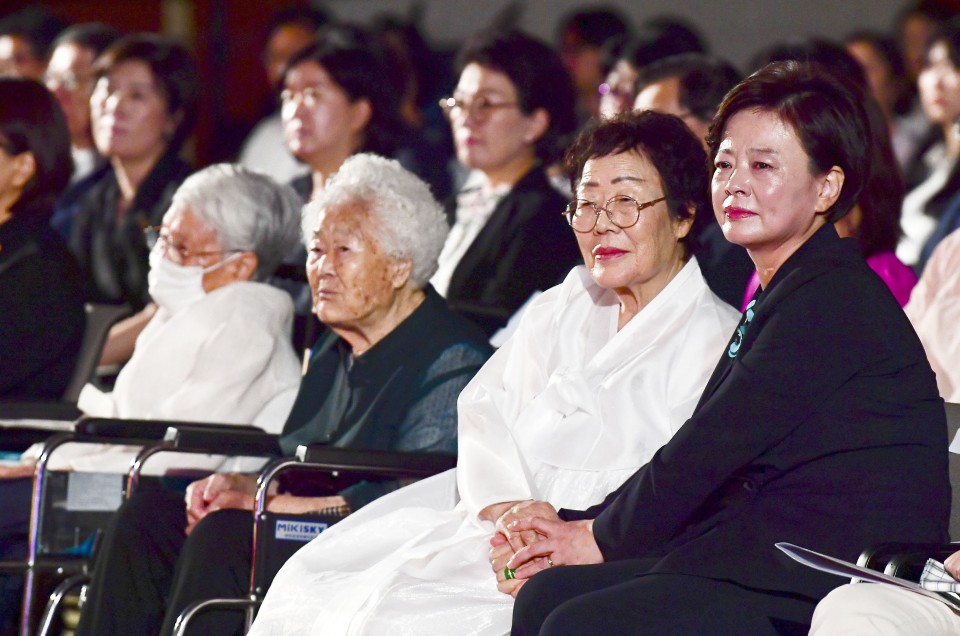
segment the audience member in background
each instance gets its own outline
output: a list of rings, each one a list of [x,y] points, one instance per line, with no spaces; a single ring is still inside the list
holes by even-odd
[[[431,282],[452,307],[492,334],[535,292],[555,285],[574,264],[581,263],[575,241],[560,216],[567,203],[552,187],[543,170],[558,158],[567,138],[575,130],[574,92],[556,54],[541,42],[517,31],[479,33],[468,39],[458,56],[459,80],[452,96],[441,102],[451,123],[458,161],[474,171],[447,210],[453,225],[440,259],[439,267]]]
[[[893,38],[872,31],[856,31],[844,40],[846,50],[860,65],[864,72],[870,92],[876,100],[886,121],[898,165],[903,169],[914,154],[927,129],[927,124],[924,117],[907,117],[913,92],[907,89],[907,79],[902,59]]]
[[[71,169],[69,138],[66,122],[52,95],[40,84],[30,79],[0,77],[0,412],[4,400],[59,400],[68,386],[81,345],[85,323],[81,285],[74,262],[61,237],[48,226],[57,195],[68,185]],[[11,560],[25,558],[28,516],[11,514],[8,505],[12,503],[28,511],[32,480],[0,480],[0,499],[4,512],[0,527],[0,559]],[[13,622],[18,613],[22,576],[0,576],[0,633],[14,633]],[[0,478],[7,476],[8,467],[0,467]]]
[[[625,41],[629,39],[629,27],[625,18],[616,10],[610,8],[577,10],[563,18],[558,29],[558,36],[560,57],[573,82],[576,93],[576,112],[580,121],[585,121],[599,114],[600,100],[598,88],[604,79],[605,71],[603,67],[603,47],[612,40]]]
[[[60,399],[71,377],[84,332],[83,298],[74,260],[59,236],[48,226],[54,202],[68,182],[71,169],[69,141],[65,120],[54,99],[40,83],[24,79],[0,78],[0,399]]]
[[[22,77],[38,81],[42,81],[50,50],[51,44],[56,36],[65,26],[61,21],[53,17],[37,4],[10,14],[0,20],[0,76]]]
[[[68,27],[56,38],[44,78],[47,88],[53,93],[65,115],[70,135],[73,169],[70,185],[59,199],[51,224],[65,239],[69,239],[73,217],[77,212],[77,201],[103,176],[102,171],[107,169],[106,163],[95,147],[91,122],[90,101],[95,79],[93,67],[95,59],[119,37],[119,33],[112,27],[99,23],[85,23]]]
[[[194,64],[185,48],[157,35],[135,34],[119,39],[98,58],[94,67],[96,81],[91,100],[91,116],[94,140],[99,152],[109,161],[111,169],[79,200],[71,231],[70,246],[86,275],[89,301],[125,303],[137,314],[111,328],[102,363],[125,362],[132,353],[135,340],[157,308],[149,300],[147,275],[149,250],[143,229],[159,225],[178,186],[192,170],[177,154],[193,128],[200,85]]]
[[[950,498],[944,412],[933,375],[917,337],[896,301],[863,261],[855,245],[840,239],[832,226],[856,201],[869,166],[868,129],[860,95],[818,67],[791,61],[768,65],[736,86],[723,101],[708,137],[716,160],[712,184],[714,211],[729,240],[746,246],[764,285],[746,312],[689,421],[623,486],[592,509],[555,512],[539,505],[540,519],[519,520],[505,529],[511,534],[535,531],[535,541],[508,559],[492,561],[495,572],[508,566],[522,585],[516,598],[513,635],[605,632],[621,634],[777,634],[806,632],[816,602],[840,583],[839,578],[793,564],[773,546],[779,540],[810,546],[848,560],[878,540],[938,542],[946,537]]]
[[[287,183],[308,169],[293,156],[285,142],[280,111],[276,106],[276,98],[282,88],[283,73],[289,61],[294,55],[314,42],[317,32],[329,19],[326,13],[313,7],[289,7],[274,14],[269,24],[262,57],[262,62],[269,86],[271,101],[270,114],[257,123],[244,142],[239,158],[239,163],[250,169],[269,175],[280,183]]]
[[[345,448],[452,453],[456,449],[456,398],[491,353],[482,333],[450,310],[428,284],[447,231],[443,210],[424,184],[394,161],[362,153],[347,160],[305,212],[313,220],[307,266],[317,315],[332,330],[315,346],[309,366],[279,442],[284,453],[291,456],[299,444],[326,443]],[[94,567],[92,585],[77,634],[99,636],[158,633],[170,634],[176,617],[189,602],[214,597],[244,597],[248,592],[252,534],[251,510],[257,475],[220,473],[190,485],[186,494],[169,491],[141,492],[123,505],[109,527]],[[346,514],[399,487],[398,482],[367,480],[324,497],[298,497],[280,493],[267,506],[274,512]],[[208,612],[195,622],[192,633],[205,635],[236,634],[243,617],[238,612]],[[299,544],[287,543],[291,553]]]
[[[921,147],[922,156],[918,164],[922,178],[908,193],[904,201],[901,222],[903,234],[896,251],[898,257],[908,265],[919,266],[922,252],[952,198],[960,192],[960,138],[954,125],[960,114],[960,18],[946,24],[934,37],[926,54],[926,63],[917,80],[922,108],[936,134],[926,148]],[[912,176],[909,172],[906,177],[909,185]]]
[[[406,168],[426,181],[437,199],[442,201],[450,196],[452,187],[450,165],[453,161],[452,140],[449,125],[444,119],[438,101],[442,94],[452,82],[446,70],[446,66],[428,46],[414,23],[389,16],[382,16],[373,21],[372,33],[387,57],[392,69],[390,76],[398,81],[398,91],[401,96],[399,110],[404,127],[394,155]]]
[[[466,388],[459,399],[459,453],[457,469],[389,495],[304,548],[281,570],[260,612],[252,634],[276,636],[323,631],[334,634],[407,633],[501,635],[510,630],[511,598],[498,590],[498,577],[490,571],[487,553],[491,536],[536,497],[567,505],[599,501],[670,438],[693,409],[711,370],[711,360],[722,348],[737,322],[737,312],[711,293],[686,247],[694,215],[708,214],[706,155],[701,144],[678,119],[649,111],[600,122],[582,134],[567,155],[567,164],[578,198],[566,213],[586,265],[575,268],[559,285],[538,296],[524,314],[518,331]]]
[[[704,53],[705,49],[700,38],[691,28],[680,22],[667,18],[659,18],[645,22],[637,35],[619,45],[604,49],[610,60],[607,65],[604,82],[599,86],[600,100],[600,115],[606,117],[631,110],[638,90],[637,84],[638,76],[647,66],[661,59],[686,53]]]
[[[944,23],[951,19],[957,13],[948,3],[937,0],[914,0],[905,6],[895,20],[895,35],[909,85],[915,86],[920,73],[926,65],[926,55],[932,41]]]
[[[936,373],[941,395],[946,401],[960,403],[960,229],[945,238],[935,249],[925,268],[904,309],[921,339],[931,365]]]
[[[643,68],[638,77],[638,93],[633,107],[638,110],[651,110],[680,117],[707,150],[706,137],[710,123],[725,95],[741,79],[736,70],[725,61],[697,53],[688,53],[664,58]],[[693,241],[692,249],[705,278],[713,291],[732,306],[739,307],[745,285],[755,272],[753,263],[743,248],[727,241],[713,215],[701,215],[695,219],[691,233]]]

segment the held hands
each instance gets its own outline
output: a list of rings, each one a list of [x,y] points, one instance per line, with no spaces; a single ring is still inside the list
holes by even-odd
[[[512,524],[522,520],[527,520],[538,517],[548,519],[559,520],[556,509],[548,502],[529,500],[517,503],[506,510],[496,520],[496,529],[506,540],[513,552],[517,551],[542,539],[534,530],[517,531],[511,528]]]
[[[187,520],[186,535],[190,534],[197,523],[209,513],[224,509],[236,509],[253,510],[254,500],[254,495],[256,491],[256,477],[251,475],[216,473],[206,478],[195,482],[188,487],[185,496]]]
[[[564,565],[580,565],[600,563],[604,560],[593,534],[593,520],[567,522],[557,519],[531,518],[510,523],[510,530],[514,532],[523,532],[532,530],[543,537],[540,541],[520,549],[507,561],[505,567],[514,570],[515,579],[526,580],[538,572],[549,567]]]
[[[945,570],[955,579],[960,580],[960,550],[947,558],[944,562]]]

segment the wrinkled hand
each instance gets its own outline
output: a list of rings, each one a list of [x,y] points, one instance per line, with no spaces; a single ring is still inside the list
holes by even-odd
[[[194,482],[188,486],[185,497],[187,520],[186,535],[190,534],[197,523],[207,515],[218,510],[227,509],[238,509],[253,510],[256,478],[248,475],[216,473],[204,479]]]
[[[0,466],[0,479],[15,479],[31,477],[33,476],[35,468],[35,464],[31,463],[23,463],[18,465],[8,466]]]
[[[944,562],[945,570],[955,579],[960,580],[960,550],[947,558]]]
[[[593,521],[589,520],[568,522],[541,518],[534,518],[517,521],[511,524],[510,529],[514,532],[533,530],[544,537],[542,540],[518,550],[505,566],[515,569],[517,579],[527,579],[545,568],[563,565],[579,565],[600,563],[604,560],[592,532]]]
[[[511,529],[513,524],[522,520],[528,520],[536,517],[554,520],[559,519],[556,509],[547,502],[530,500],[521,502],[511,507],[496,520],[497,531],[504,536],[512,549],[515,552],[542,539],[535,530],[526,530],[520,531]]]

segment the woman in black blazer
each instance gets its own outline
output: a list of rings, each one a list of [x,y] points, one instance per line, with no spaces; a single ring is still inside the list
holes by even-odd
[[[520,510],[508,533],[535,530],[543,537],[511,556],[503,546],[493,549],[493,564],[505,590],[514,593],[533,573],[556,566],[520,587],[514,614],[514,634],[616,633],[649,634],[751,634],[806,633],[815,603],[843,580],[794,564],[773,545],[784,540],[854,561],[862,548],[880,541],[939,541],[945,539],[950,495],[944,410],[924,351],[897,303],[859,256],[855,242],[839,238],[831,225],[857,201],[869,155],[864,112],[849,90],[818,68],[785,61],[765,67],[730,91],[713,123],[709,139],[715,158],[713,193],[715,213],[727,239],[747,248],[762,280],[691,418],[651,461],[602,503],[587,511],[562,510],[557,517],[537,502],[538,519]]]
[[[556,160],[576,124],[573,87],[556,53],[542,43],[517,31],[480,33],[468,40],[458,57],[460,79],[452,95],[440,103],[451,124],[459,162],[475,171],[447,210],[453,227],[440,258],[440,269],[431,281],[452,308],[473,320],[490,335],[505,322],[536,290],[544,290],[559,282],[571,267],[581,262],[577,245],[561,216],[568,202],[552,188],[543,170]]]

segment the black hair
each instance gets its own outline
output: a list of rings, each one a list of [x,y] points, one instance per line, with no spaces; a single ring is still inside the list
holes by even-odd
[[[702,121],[708,122],[712,120],[726,93],[742,79],[738,71],[731,65],[722,59],[699,53],[688,53],[663,58],[640,70],[638,80],[638,91],[648,84],[676,77],[679,84],[678,100],[681,105]]]
[[[272,14],[268,22],[266,33],[268,38],[282,26],[293,25],[299,26],[311,32],[316,32],[323,26],[331,21],[330,14],[324,9],[314,6],[306,6],[294,5],[279,9]]]
[[[541,41],[517,30],[479,32],[468,38],[457,57],[457,75],[469,64],[474,63],[507,75],[515,89],[520,109],[528,116],[538,109],[544,109],[550,117],[547,131],[536,141],[536,154],[547,165],[559,158],[571,135],[577,128],[577,119],[575,111],[576,95],[572,82],[557,53]]]
[[[327,25],[319,31],[317,41],[292,56],[283,73],[284,80],[292,69],[304,62],[313,62],[319,65],[346,94],[351,101],[366,99],[371,107],[371,116],[364,132],[363,146],[358,150],[389,156],[393,154],[402,125],[398,109],[400,101],[396,82],[387,79],[387,58],[367,32],[358,27],[347,25]]]
[[[752,60],[751,68],[757,70],[771,63],[792,60],[803,63],[815,63],[844,81],[853,83],[861,90],[866,91],[868,87],[866,77],[861,66],[843,46],[827,39],[815,38],[793,38],[775,44],[760,51]]]
[[[630,29],[627,21],[619,11],[612,7],[598,7],[588,10],[578,10],[566,15],[561,21],[559,27],[559,33],[572,32],[586,45],[600,47],[611,38],[628,34]]]
[[[863,141],[869,138],[870,130],[863,104],[865,90],[855,84],[848,84],[819,65],[788,60],[769,64],[742,81],[728,93],[711,125],[707,138],[712,155],[716,155],[726,126],[732,116],[744,110],[771,111],[792,128],[809,159],[811,174],[823,175],[835,165],[844,172],[844,182],[838,198],[827,212],[826,220],[834,222],[846,215],[857,201],[870,169],[870,147]]]
[[[169,149],[176,152],[191,133],[196,120],[200,87],[197,69],[191,55],[184,47],[170,39],[155,34],[137,33],[122,37],[106,49],[97,59],[94,65],[94,72],[98,79],[105,76],[118,65],[130,61],[144,62],[150,69],[154,80],[166,99],[168,114],[176,116],[176,127],[169,142]]]
[[[4,150],[12,155],[28,152],[33,154],[35,165],[35,174],[26,184],[11,211],[15,215],[24,211],[47,215],[52,214],[54,201],[68,184],[73,168],[68,130],[64,115],[51,93],[41,84],[33,80],[6,77],[0,79],[0,134]]]
[[[24,39],[30,47],[34,58],[40,60],[46,60],[49,55],[52,43],[59,32],[66,26],[64,22],[50,14],[42,8],[36,5],[31,5],[8,15],[0,21],[0,35],[18,36]]]
[[[708,222],[713,219],[707,157],[702,144],[681,119],[674,116],[647,110],[619,114],[610,119],[595,118],[577,137],[564,155],[564,166],[570,179],[571,189],[576,191],[586,163],[590,159],[632,152],[642,155],[657,169],[663,187],[669,212],[674,219],[693,219]],[[690,251],[695,248],[692,244],[694,232],[692,231],[682,240]]]
[[[53,42],[51,50],[65,44],[72,44],[92,51],[95,58],[121,37],[120,32],[112,26],[98,22],[89,22],[70,26],[62,31]]]

